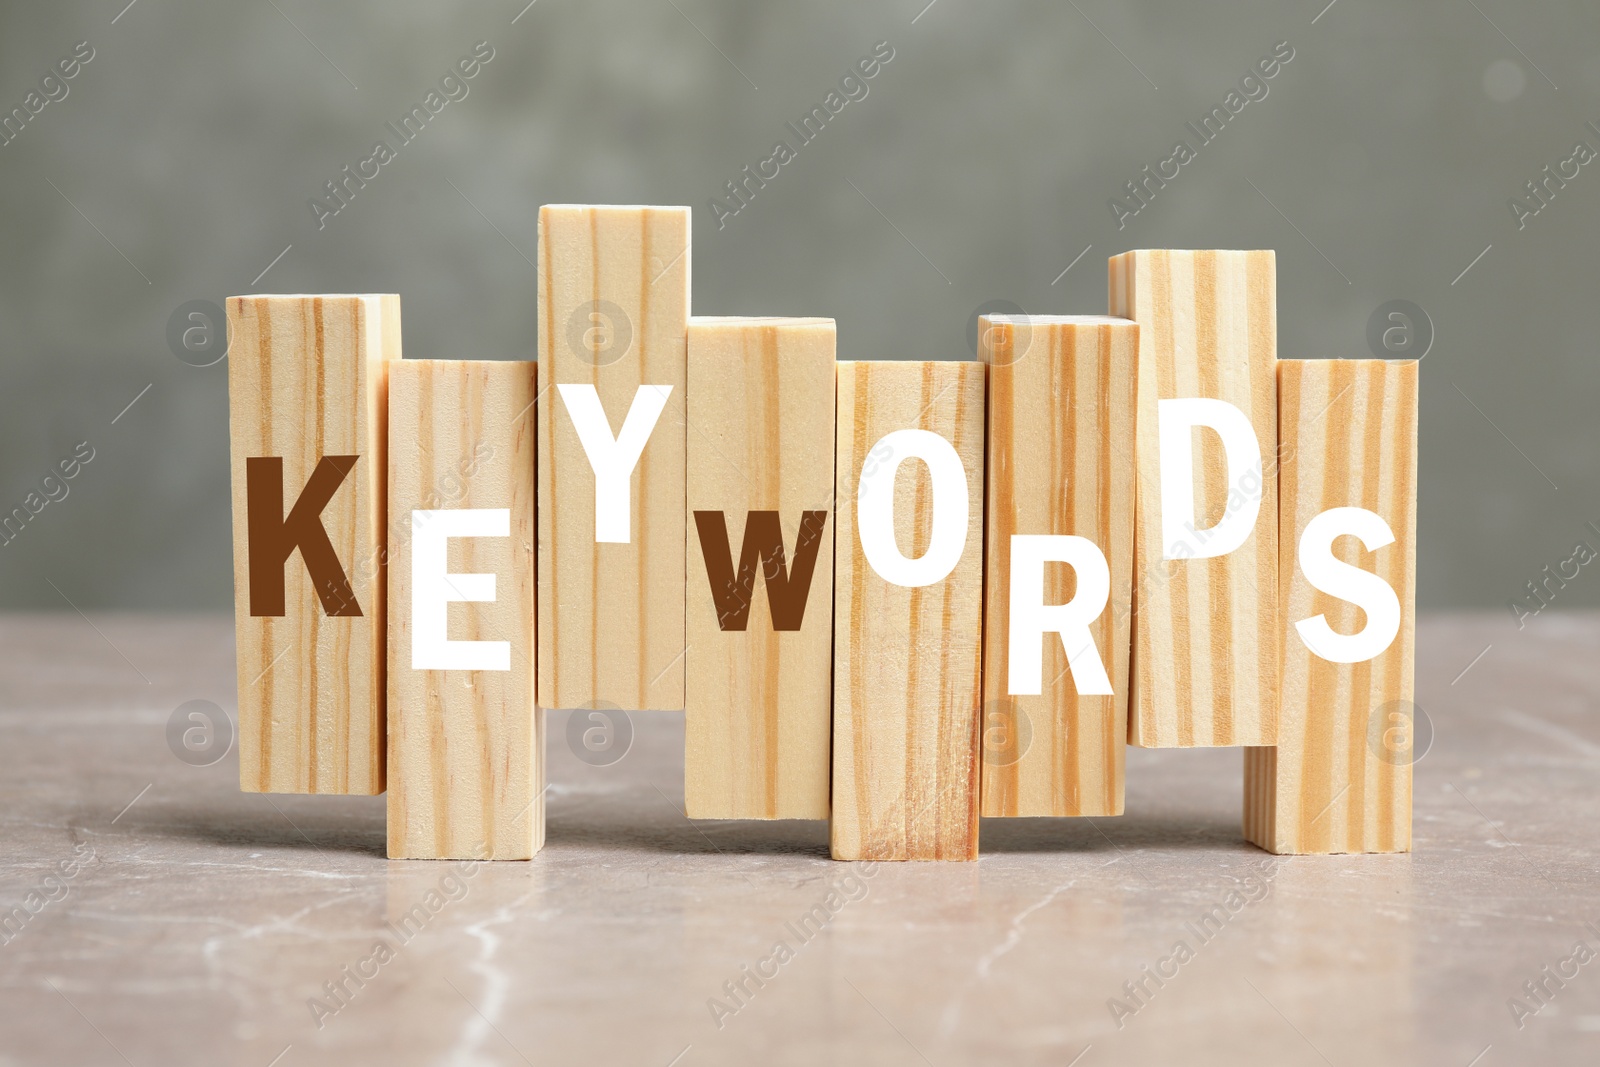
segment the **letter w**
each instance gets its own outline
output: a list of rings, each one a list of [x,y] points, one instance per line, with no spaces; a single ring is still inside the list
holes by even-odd
[[[694,515],[720,627],[724,631],[746,631],[752,599],[758,556],[762,565],[774,631],[799,631],[828,512],[820,510],[804,511],[795,547],[796,557],[792,571],[788,571],[778,511],[749,511],[738,566],[735,576],[724,511],[695,511]]]
[[[363,615],[320,519],[321,513],[357,461],[357,455],[323,456],[286,518],[283,511],[283,461],[281,457],[251,457],[246,459],[247,505],[247,546],[251,616],[285,616],[285,563],[297,547],[326,614],[334,617]]]

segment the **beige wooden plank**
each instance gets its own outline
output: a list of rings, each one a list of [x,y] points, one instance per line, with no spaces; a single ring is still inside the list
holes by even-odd
[[[836,462],[839,489],[835,536],[834,725],[831,851],[835,859],[975,860],[978,848],[980,665],[982,595],[985,366],[977,362],[842,362],[838,365]]]
[[[391,858],[527,860],[543,845],[543,717],[535,705],[535,371],[533,362],[405,360],[391,367],[389,401],[389,507],[390,525],[388,685],[389,739],[388,854]],[[475,589],[480,576],[492,576],[493,588]]]
[[[1132,578],[1134,490],[1134,377],[1139,327],[1127,320],[1095,316],[992,316],[980,320],[981,356],[989,367],[982,813],[987,816],[1113,816],[1123,813],[1131,620],[1125,604],[1105,603],[1086,630],[1088,639],[1045,632],[1035,696],[1011,692],[1012,587],[1012,536],[1068,536],[1087,539],[1102,558],[1111,590],[1126,590]],[[1045,565],[1041,599],[1023,606],[1068,605],[1087,584],[1069,561]],[[1096,686],[1070,668],[1069,653],[1091,651],[1111,686],[1111,695],[1079,694]]]
[[[1151,747],[1263,745],[1276,741],[1276,634],[1277,501],[1272,446],[1276,438],[1276,351],[1275,256],[1271,251],[1142,251],[1114,256],[1109,267],[1111,313],[1140,323],[1137,377],[1136,512],[1129,743]],[[1261,453],[1262,467],[1230,477],[1218,433],[1194,430],[1194,517],[1170,536],[1162,534],[1159,403],[1191,397],[1231,403],[1248,420]],[[1206,556],[1224,542],[1215,532],[1233,508],[1241,516],[1255,507],[1260,515],[1243,543],[1225,554]]]
[[[832,319],[756,318],[693,318],[688,329],[687,604],[685,802],[689,818],[826,819],[829,811],[832,679],[833,509],[835,421],[835,325]]]
[[[400,303],[394,295],[230,297],[226,303],[230,335],[229,394],[241,790],[259,792],[375,794],[384,790],[384,489],[387,367],[400,357]]]
[[[1279,365],[1281,464],[1279,473],[1283,674],[1278,745],[1246,750],[1244,834],[1257,845],[1280,854],[1409,851],[1411,842],[1411,720],[1413,712],[1417,412],[1419,369],[1415,361],[1353,360],[1283,360]],[[1383,594],[1369,592],[1372,610],[1314,587],[1306,573],[1327,533],[1306,535],[1313,521],[1330,531],[1351,531],[1352,521],[1335,522],[1346,508],[1362,508],[1382,519],[1394,541],[1368,550],[1356,533],[1342,532],[1331,544],[1331,558],[1383,580],[1398,606],[1397,629],[1385,647]],[[1319,647],[1331,657],[1313,652],[1300,624],[1320,616],[1334,635],[1371,635],[1368,648]]]
[[[684,704],[684,623],[686,330],[690,279],[689,208],[546,206],[539,213],[539,428],[543,437],[538,451],[539,701],[546,708],[613,706],[624,710],[681,709]],[[649,431],[630,473],[606,481],[619,491],[602,493],[578,426],[588,425],[591,443],[607,456],[627,445],[630,425]],[[582,422],[585,403],[597,403],[604,415]]]

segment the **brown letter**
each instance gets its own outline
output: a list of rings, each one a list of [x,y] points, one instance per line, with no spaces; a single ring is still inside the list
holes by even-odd
[[[246,458],[247,503],[247,548],[249,560],[250,610],[251,616],[283,616],[285,612],[285,563],[297,547],[327,616],[362,616],[362,612],[321,522],[320,514],[357,461],[358,456],[326,456],[321,459],[287,517],[283,517],[283,460],[279,457]]]
[[[778,511],[752,511],[748,513],[737,576],[734,573],[724,514],[720,511],[695,511],[695,518],[720,627],[724,631],[745,631],[753,593],[757,557],[764,565],[763,570],[773,628],[777,631],[795,631],[800,629],[827,511],[804,511],[797,539],[794,571],[786,573],[786,558]]]

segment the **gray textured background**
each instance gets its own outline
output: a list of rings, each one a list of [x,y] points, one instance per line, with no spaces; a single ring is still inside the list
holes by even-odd
[[[1103,312],[1106,256],[1133,247],[1270,247],[1279,250],[1280,356],[1368,356],[1367,320],[1385,300],[1411,299],[1431,315],[1437,337],[1423,369],[1419,599],[1424,607],[1504,607],[1544,565],[1565,559],[1600,507],[1595,248],[1600,162],[1588,166],[1520,231],[1506,201],[1582,138],[1599,150],[1600,8],[1593,4],[1477,0],[1181,3],[835,2],[777,6],[694,0],[316,4],[306,0],[225,4],[152,0],[30,4],[0,6],[0,112],[16,108],[54,63],[86,39],[96,56],[0,153],[0,512],[8,511],[81,440],[96,457],[0,554],[0,608],[224,608],[231,603],[225,366],[188,367],[168,349],[167,320],[181,303],[253,291],[400,292],[409,357],[532,358],[536,210],[545,201],[684,203],[695,208],[694,307],[698,313],[816,314],[838,318],[841,358],[963,358],[973,309],[999,299],[1039,312]],[[1154,163],[1278,41],[1296,55],[1214,142],[1119,233],[1106,202],[1146,163]],[[320,232],[307,204],[482,39],[496,54],[470,86]],[[896,54],[853,102],[720,232],[707,202],[746,164],[753,165],[880,40]],[[1585,573],[1559,593],[1558,607],[1600,604],[1600,580]]]

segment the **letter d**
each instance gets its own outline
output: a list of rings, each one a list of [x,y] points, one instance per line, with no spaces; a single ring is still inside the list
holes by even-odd
[[[1165,559],[1173,559],[1173,547],[1186,541],[1186,526],[1196,527],[1192,428],[1203,425],[1219,433],[1224,447],[1228,485],[1237,487],[1249,473],[1262,467],[1259,441],[1246,415],[1236,406],[1215,398],[1162,399],[1158,403],[1158,423],[1161,523]],[[1261,495],[1241,493],[1245,503],[1235,512],[1227,513],[1193,551],[1192,559],[1222,556],[1243,544],[1253,530],[1260,509]]]

